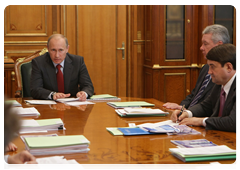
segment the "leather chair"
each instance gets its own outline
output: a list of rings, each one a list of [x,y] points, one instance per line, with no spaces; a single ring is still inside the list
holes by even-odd
[[[27,57],[17,59],[17,61],[15,64],[15,71],[17,83],[17,90],[15,93],[15,98],[30,97],[31,97],[30,92],[30,81],[32,66],[31,62],[34,58],[39,56],[42,55],[48,51],[47,48],[42,49],[44,50],[39,50]]]

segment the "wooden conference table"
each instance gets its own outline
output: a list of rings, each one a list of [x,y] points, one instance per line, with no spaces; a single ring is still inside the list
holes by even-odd
[[[170,119],[170,114],[165,117],[149,117],[127,118],[123,118],[117,115],[112,107],[108,106],[105,102],[97,102],[93,105],[74,107],[59,103],[55,105],[28,105],[24,103],[24,99],[17,99],[17,101],[21,103],[23,107],[35,107],[41,114],[37,119],[57,118],[61,118],[65,125],[66,130],[51,131],[47,133],[40,133],[43,134],[51,134],[56,133],[59,135],[84,135],[90,142],[89,146],[90,150],[87,154],[66,154],[64,155],[66,159],[73,159],[82,164],[200,164],[207,164],[210,162],[208,161],[184,163],[170,154],[169,148],[176,148],[176,145],[172,144],[169,140],[178,140],[197,139],[204,138],[218,145],[226,145],[233,149],[236,149],[236,133],[213,130],[206,130],[202,127],[192,127],[202,133],[198,135],[179,135],[169,136],[166,134],[146,135],[134,136],[114,136],[107,131],[105,127],[128,127],[128,123],[142,124],[147,122],[152,123],[158,122]],[[122,101],[146,101],[155,104],[155,108],[159,108],[166,111],[162,106],[163,103],[155,99],[135,98],[121,97]],[[18,152],[12,152],[6,153],[11,155],[24,150],[25,147],[19,136],[13,141],[18,147]],[[235,160],[219,160],[218,162],[225,164],[230,164],[235,162]],[[46,155],[40,157],[46,157]]]

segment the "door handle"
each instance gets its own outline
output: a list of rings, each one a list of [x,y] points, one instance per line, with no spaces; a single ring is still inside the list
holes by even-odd
[[[122,59],[125,59],[125,44],[126,43],[122,42],[122,47],[121,48],[117,48],[117,50],[122,50]]]

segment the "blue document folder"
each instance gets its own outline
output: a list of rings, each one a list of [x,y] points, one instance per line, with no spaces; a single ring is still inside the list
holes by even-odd
[[[145,135],[151,134],[155,134],[157,133],[153,133],[145,131],[140,128],[117,128],[125,135],[143,135],[147,134]]]

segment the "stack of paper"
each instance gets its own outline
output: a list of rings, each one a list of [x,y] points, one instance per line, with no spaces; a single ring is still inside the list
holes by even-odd
[[[170,148],[169,150],[172,154],[173,155],[179,159],[185,162],[196,161],[204,161],[215,160],[232,159],[236,159],[236,150],[231,149],[225,145],[221,145],[222,146],[198,147],[200,148]]]
[[[95,101],[107,101],[116,100],[120,100],[122,99],[115,96],[107,94],[102,94],[98,95],[94,95],[90,97],[91,98],[86,100]]]
[[[20,131],[20,133],[30,133],[38,131],[47,131],[52,130],[65,129],[62,120],[60,118],[57,118],[53,119],[42,119],[36,120],[32,119],[26,120],[22,120],[22,125]]]
[[[150,106],[154,106],[156,105],[143,101],[131,101],[129,102],[108,102],[107,104],[112,107],[116,109],[128,107],[135,107]]]
[[[159,109],[145,108],[125,108],[123,109],[117,109],[115,110],[118,115],[122,117],[134,117],[151,116],[165,116],[170,113],[166,112],[165,112]]]
[[[47,104],[49,104],[47,105],[52,104],[57,104],[55,101],[51,100],[26,100],[24,101],[28,104],[40,105],[44,104],[42,105]]]
[[[171,131],[167,132],[168,135],[172,135],[189,134],[200,134],[200,132],[199,132],[194,129],[189,127],[190,126],[184,125],[180,125],[177,123],[172,122],[172,120],[168,120],[166,121],[155,123],[146,123],[138,125],[136,125],[144,130],[155,133],[162,133],[163,129],[168,130],[173,130],[174,128],[174,131],[170,132]]]
[[[64,156],[50,156],[52,157],[37,158],[36,160],[38,164],[78,164],[75,159],[69,160],[65,159]]]
[[[32,107],[27,108],[19,107],[14,107],[13,110],[15,110],[18,114],[19,115],[22,117],[35,116],[39,116],[40,114],[36,108]]]
[[[67,135],[65,136],[48,136],[28,137],[24,136],[24,141],[26,149],[27,150],[32,154],[35,155],[43,155],[62,154],[82,153],[86,153],[90,150],[88,147],[90,143],[83,135]]]

